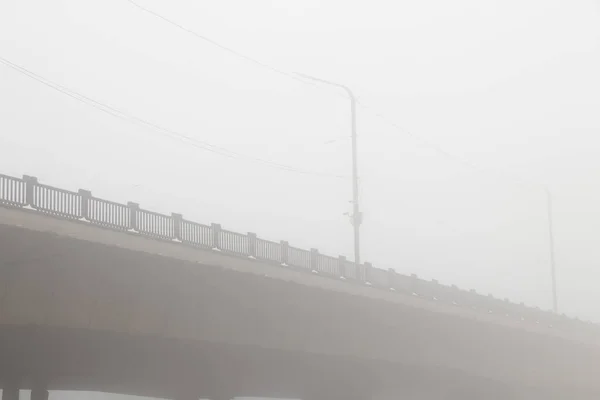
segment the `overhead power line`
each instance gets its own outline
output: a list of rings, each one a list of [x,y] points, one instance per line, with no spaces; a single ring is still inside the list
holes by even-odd
[[[139,9],[152,15],[175,27],[184,31],[204,41],[225,51],[238,57],[274,72],[305,84],[309,84],[315,86],[314,84],[307,82],[291,73],[273,66],[260,61],[252,57],[242,53],[230,47],[224,45],[206,36],[200,34],[174,21],[143,6],[132,0],[126,0]]]
[[[141,5],[137,2],[133,0],[126,0],[137,8],[191,35],[223,50],[233,55],[266,69],[294,80],[313,87],[318,88],[320,87],[314,83],[301,78],[298,73],[292,73],[263,62],[255,58],[222,44],[215,40],[210,38],[182,25],[167,17]],[[397,130],[410,137],[424,146],[432,149],[441,155],[453,161],[458,162],[469,168],[486,173],[492,172],[497,175],[505,175],[487,168],[481,167],[467,159],[451,153],[427,139],[404,128],[385,115],[375,110],[357,98],[356,101],[357,105]],[[347,97],[344,95],[340,94],[340,96]],[[516,179],[522,182],[522,179]]]
[[[98,101],[83,94],[52,81],[21,66],[12,62],[6,58],[0,57],[0,63],[52,89],[92,107],[117,118],[157,131],[162,135],[188,144],[197,148],[228,158],[238,160],[256,162],[268,167],[290,172],[301,174],[325,177],[345,179],[347,177],[340,175],[302,169],[288,165],[274,162],[266,159],[236,152],[210,143],[162,126],[131,114],[105,103]]]
[[[448,152],[441,147],[419,135],[415,134],[398,124],[381,113],[375,110],[358,99],[357,104],[366,110],[389,125],[400,131],[414,140],[420,143],[424,146],[432,149],[442,155],[455,161],[458,161],[470,168],[477,169],[481,169],[477,165],[468,160]]]

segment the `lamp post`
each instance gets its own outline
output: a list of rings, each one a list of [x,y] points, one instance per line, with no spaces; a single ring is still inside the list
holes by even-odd
[[[544,186],[544,190],[546,195],[547,203],[548,223],[549,243],[550,259],[551,269],[552,291],[552,299],[553,309],[554,313],[558,313],[558,303],[557,292],[556,275],[555,254],[554,243],[553,220],[553,208],[552,195],[548,187]]]
[[[342,88],[349,95],[351,110],[351,127],[352,149],[352,178],[353,204],[352,223],[354,230],[354,260],[357,267],[357,272],[360,267],[360,226],[362,222],[362,216],[359,206],[358,162],[357,157],[357,143],[356,120],[356,99],[351,89],[344,85],[303,74],[298,73],[298,75],[308,79],[337,87]]]

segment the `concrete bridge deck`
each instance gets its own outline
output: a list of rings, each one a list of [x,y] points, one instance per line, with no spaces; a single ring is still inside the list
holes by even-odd
[[[186,245],[177,241],[103,228],[82,220],[66,219],[23,208],[0,208],[0,374],[5,387],[16,383],[23,388],[42,384],[45,388],[96,390],[174,398],[231,398],[235,396],[296,397],[306,399],[325,397],[389,398],[393,397],[440,399],[453,398],[592,398],[600,394],[595,371],[600,355],[595,327],[577,323],[562,326],[527,321],[411,294],[323,276],[247,257]]]

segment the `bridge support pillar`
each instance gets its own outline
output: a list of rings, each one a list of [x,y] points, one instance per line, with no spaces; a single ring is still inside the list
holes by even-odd
[[[2,395],[2,400],[19,400],[19,397],[20,391],[17,387],[11,386],[6,386],[3,388]]]
[[[31,400],[48,400],[49,396],[49,392],[47,390],[43,389],[33,389],[31,392]]]

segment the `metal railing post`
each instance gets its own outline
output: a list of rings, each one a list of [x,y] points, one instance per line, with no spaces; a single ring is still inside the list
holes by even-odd
[[[130,210],[130,229],[138,231],[138,219],[139,203],[129,202],[128,201],[127,206]]]
[[[221,249],[221,231],[222,229],[220,224],[212,223],[211,225],[211,229],[213,237],[212,236],[213,242],[213,248],[216,249]]]
[[[23,178],[24,183],[25,181],[26,187],[26,202],[28,206],[34,207],[35,198],[34,197],[34,186],[39,183],[37,178],[32,176],[24,175]]]
[[[280,242],[281,250],[281,264],[284,265],[288,265],[289,257],[288,258],[289,252],[289,243],[286,241],[282,241]]]
[[[247,235],[248,245],[248,257],[256,258],[256,254],[257,254],[256,250],[257,242],[257,237],[256,233],[251,233],[250,231]]]
[[[318,259],[319,253],[317,249],[313,248],[311,248],[310,253],[310,265],[311,271],[316,272],[320,272],[318,266]]]
[[[388,271],[388,286],[390,290],[396,290],[397,282],[397,275],[396,271],[392,268],[389,268]]]
[[[181,233],[182,219],[183,219],[182,214],[176,213],[172,213],[171,217],[173,221],[173,228],[174,238],[180,241],[182,241],[182,231]]]
[[[86,220],[89,220],[89,206],[90,200],[92,196],[91,191],[82,189],[79,189],[78,193],[80,197],[81,205],[81,217]]]
[[[418,294],[418,283],[419,279],[417,275],[415,274],[411,274],[410,279],[411,277],[411,282],[410,287],[411,293]]]

